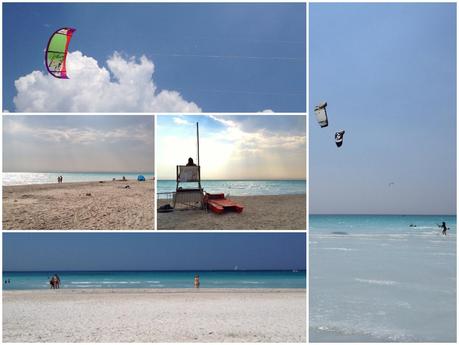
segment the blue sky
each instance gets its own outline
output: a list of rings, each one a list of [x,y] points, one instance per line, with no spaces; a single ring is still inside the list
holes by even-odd
[[[251,112],[269,109],[276,111],[305,112],[306,79],[305,50],[306,8],[304,4],[80,4],[35,4],[5,3],[3,9],[3,108],[8,110],[63,111],[94,110],[87,105],[57,88],[64,83],[76,94],[92,87],[103,66],[107,68],[107,61],[116,51],[127,61],[134,56],[138,58],[143,55],[155,64],[153,79],[157,91],[165,89],[178,91],[183,98],[177,98],[172,106],[163,99],[152,100],[147,96],[123,105],[119,111],[131,111],[135,102],[134,110],[173,111],[177,109],[189,109],[184,102],[192,102],[203,111]],[[62,27],[72,27],[77,29],[70,44],[69,52],[80,51],[84,56],[94,58],[99,63],[97,68],[88,61],[74,56],[68,67],[69,80],[29,77],[30,84],[23,87],[18,102],[20,109],[12,101],[17,92],[13,83],[20,77],[28,75],[33,71],[45,71],[43,59],[45,46],[52,32]],[[96,93],[113,92],[114,77],[113,72],[105,82],[97,81]],[[111,109],[108,96],[107,102],[95,109]],[[58,103],[61,97],[67,97],[67,103]],[[46,97],[37,91],[54,93]],[[138,81],[145,89],[148,85]],[[85,76],[79,69],[86,69]],[[141,90],[131,86],[133,91]],[[150,109],[143,104],[148,102]],[[130,86],[121,82],[124,87]]]
[[[340,213],[455,214],[456,202],[456,4],[310,4],[310,11],[310,194],[311,213]],[[321,129],[314,118],[313,107],[321,101],[328,101],[329,127]],[[334,133],[341,129],[346,130],[343,146],[338,149],[334,142]]]
[[[244,116],[238,115],[218,116],[178,116],[162,115],[157,118],[158,131],[157,170],[158,179],[175,179],[176,165],[186,164],[188,157],[192,157],[197,163],[196,122],[199,122],[200,134],[200,159],[202,179],[306,179],[306,117],[302,115],[256,115]]]
[[[48,116],[3,115],[3,172],[150,172],[154,171],[154,116],[112,115],[88,115],[74,116],[70,115]]]
[[[230,233],[177,233],[173,234],[157,233],[35,233],[4,233],[3,238],[3,271],[80,270],[215,270],[233,269],[236,265],[241,269],[273,270],[280,269],[305,269],[306,253],[306,235],[298,233]]]

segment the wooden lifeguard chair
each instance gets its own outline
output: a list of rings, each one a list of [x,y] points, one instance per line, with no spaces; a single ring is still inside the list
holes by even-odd
[[[173,199],[173,207],[175,208],[177,204],[181,204],[191,208],[198,208],[202,209],[203,207],[204,192],[201,186],[200,170],[200,166],[198,165],[193,166],[177,165],[176,170],[176,190],[175,195]]]
[[[204,191],[201,185],[201,172],[199,162],[199,124],[196,122],[197,136],[197,165],[176,165],[176,191],[173,198],[173,206],[175,209],[177,204],[182,204],[189,208],[195,208],[204,209]]]

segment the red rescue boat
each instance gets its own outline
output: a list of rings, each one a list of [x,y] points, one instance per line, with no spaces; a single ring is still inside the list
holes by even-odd
[[[243,212],[243,206],[238,204],[232,200],[225,197],[223,193],[214,194],[206,193],[204,201],[207,205],[207,208],[213,212],[219,214],[221,214],[226,211],[231,211],[239,213]]]

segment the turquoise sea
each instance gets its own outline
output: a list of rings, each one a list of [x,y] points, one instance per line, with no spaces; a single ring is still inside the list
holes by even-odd
[[[306,193],[306,180],[202,180],[201,184],[205,191],[211,193],[223,193],[235,196],[260,195],[281,195],[302,194]],[[169,193],[176,190],[176,180],[157,180],[157,189],[158,193]]]
[[[44,173],[30,173],[19,172],[15,173],[3,173],[3,186],[17,185],[38,184],[53,183],[57,183],[57,176],[63,176],[63,182],[81,182],[104,181],[111,181],[113,178],[120,179],[124,176],[130,180],[136,180],[138,175],[143,175],[147,180],[153,178],[154,174],[153,172],[140,172],[136,173],[118,172],[90,173],[55,172],[51,173],[50,172]]]
[[[68,272],[63,271],[37,272],[3,272],[3,290],[12,290],[49,289],[49,278],[57,272],[61,280],[61,288],[68,289],[101,288],[117,289],[122,288],[193,288],[194,280],[194,274],[198,273],[200,277],[201,288],[306,288],[306,271],[245,271],[235,270],[233,271],[122,271],[78,272],[74,271]]]
[[[456,246],[457,236],[456,216],[446,215],[310,215],[310,233],[309,289],[310,297],[310,342],[456,342]],[[450,229],[444,237],[438,226],[444,220]]]

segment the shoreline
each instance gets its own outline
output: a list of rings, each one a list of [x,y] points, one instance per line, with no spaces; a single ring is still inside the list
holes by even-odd
[[[306,230],[306,194],[294,194],[290,195],[268,195],[246,196],[230,196],[231,199],[245,207],[242,213],[229,212],[218,215],[209,211],[196,209],[184,210],[177,209],[169,213],[158,213],[157,225],[159,230]],[[170,202],[169,200],[158,199],[158,207]]]
[[[21,290],[3,292],[3,342],[174,342],[306,342],[306,289],[230,289],[191,289],[172,289],[164,291],[137,289],[130,291],[92,289],[79,291],[71,290]]]
[[[3,229],[8,230],[152,230],[154,226],[154,180],[148,180],[141,182],[135,180],[117,181],[51,183],[13,186],[3,186]]]
[[[135,179],[128,179],[124,180],[120,179],[117,179],[113,180],[104,180],[82,181],[66,181],[62,183],[53,182],[41,183],[31,183],[27,184],[11,185],[4,185],[1,187],[5,188],[14,187],[12,188],[23,187],[33,187],[37,186],[42,187],[59,186],[66,185],[88,184],[99,183],[125,182],[137,182],[137,180]],[[143,182],[148,181],[153,181],[156,179],[152,178],[145,178],[147,179]]]
[[[159,293],[166,294],[171,293],[175,294],[188,293],[256,293],[306,293],[306,288],[228,288],[224,287],[220,288],[208,288],[204,287],[196,288],[192,287],[188,288],[164,288],[161,287],[157,288],[71,288],[49,289],[50,288],[41,289],[7,290],[3,289],[3,297],[8,295],[23,294],[50,293],[73,294],[102,294],[109,293],[132,294],[142,293],[151,294]]]

